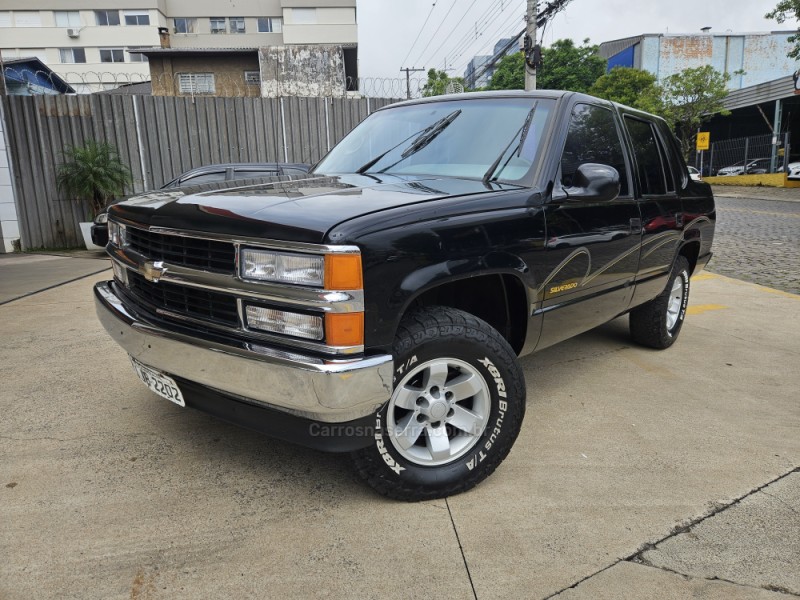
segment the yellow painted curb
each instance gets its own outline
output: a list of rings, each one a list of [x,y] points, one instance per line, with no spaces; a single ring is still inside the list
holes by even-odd
[[[704,177],[703,181],[714,185],[751,186],[784,187],[787,180],[784,173],[775,173],[773,174],[760,174],[748,175],[726,176]]]

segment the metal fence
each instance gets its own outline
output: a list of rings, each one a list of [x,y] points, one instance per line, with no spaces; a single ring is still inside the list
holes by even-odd
[[[770,134],[717,141],[711,143],[708,151],[694,152],[689,159],[689,164],[695,166],[705,176],[715,176],[772,173],[779,173],[784,171],[784,155],[788,157],[790,140],[789,132],[776,136]],[[773,164],[772,160],[773,147],[775,150],[775,160]]]
[[[85,207],[59,197],[54,178],[64,149],[92,139],[113,144],[132,171],[134,182],[129,194],[159,187],[184,171],[207,164],[226,162],[294,162],[315,163],[350,130],[373,111],[395,101],[391,99],[262,98],[160,97],[94,94],[71,96],[8,96],[3,99],[23,249],[73,247],[81,244],[78,222],[86,220]]]

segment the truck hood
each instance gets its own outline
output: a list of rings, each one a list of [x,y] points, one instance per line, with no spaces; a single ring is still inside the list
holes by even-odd
[[[348,175],[336,177],[311,177],[306,179],[275,181],[242,186],[242,182],[211,183],[203,190],[196,188],[152,192],[136,196],[110,207],[108,215],[147,225],[248,237],[320,243],[325,241],[326,233],[339,224],[358,217],[385,210],[445,198],[478,194],[511,186],[494,183],[487,185],[480,181],[450,178],[436,178],[400,179],[395,177],[377,178],[373,176]]]

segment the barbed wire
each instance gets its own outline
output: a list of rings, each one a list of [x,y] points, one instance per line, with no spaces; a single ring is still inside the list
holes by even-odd
[[[5,76],[9,95],[91,94],[116,94],[164,96],[273,97],[303,96],[314,97],[367,97],[397,99],[406,98],[409,93],[412,98],[422,97],[427,77],[409,78],[360,77],[321,78],[316,82],[307,80],[298,82],[291,74],[285,80],[275,79],[262,81],[260,77],[247,78],[243,71],[229,72],[160,74],[154,78],[136,73],[115,73],[108,71],[65,72],[57,73],[51,71],[20,69],[6,65]]]

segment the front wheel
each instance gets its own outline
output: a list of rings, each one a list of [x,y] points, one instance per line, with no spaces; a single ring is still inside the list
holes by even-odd
[[[630,329],[633,340],[642,345],[658,349],[664,349],[670,347],[678,337],[683,324],[687,308],[690,288],[690,276],[688,260],[683,256],[678,256],[675,262],[666,287],[658,297],[644,304],[633,309],[630,313]]]
[[[415,312],[402,321],[394,345],[395,371],[393,396],[376,416],[374,444],[353,454],[357,472],[379,493],[397,499],[412,501],[444,497],[470,489],[491,474],[508,454],[519,432],[525,409],[525,383],[516,355],[500,334],[485,322],[463,311],[444,307],[431,307]]]

